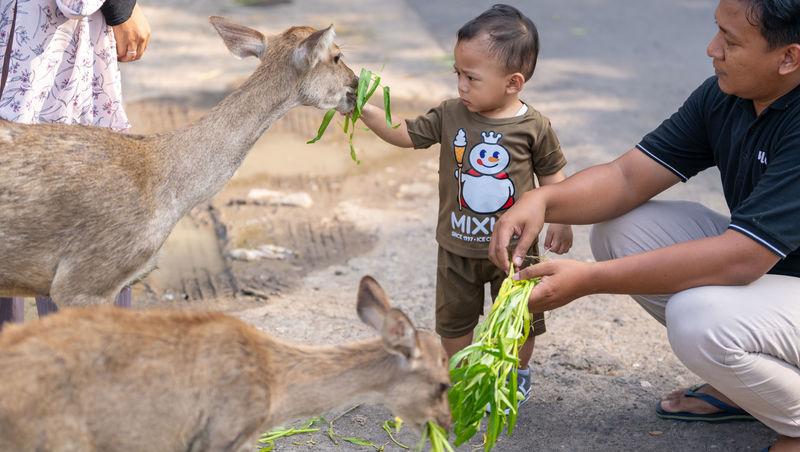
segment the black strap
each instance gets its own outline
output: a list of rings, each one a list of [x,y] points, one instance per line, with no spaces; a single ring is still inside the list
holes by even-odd
[[[106,0],[100,9],[108,25],[115,26],[126,22],[132,14],[133,9],[136,4],[136,0]]]

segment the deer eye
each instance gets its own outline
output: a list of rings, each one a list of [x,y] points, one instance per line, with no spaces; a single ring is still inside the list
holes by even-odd
[[[440,383],[439,387],[439,391],[438,391],[440,395],[445,393],[449,390],[450,386],[450,384],[444,383]]]
[[[337,64],[339,63],[341,58],[341,54],[338,54],[334,56],[333,60],[335,64]]]

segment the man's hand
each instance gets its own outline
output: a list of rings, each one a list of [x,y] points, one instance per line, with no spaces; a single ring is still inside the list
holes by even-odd
[[[540,188],[524,193],[513,207],[501,216],[495,225],[489,248],[489,259],[499,268],[506,272],[509,268],[509,260],[507,248],[513,237],[519,237],[518,243],[513,253],[513,260],[516,267],[521,266],[523,259],[530,247],[537,238],[544,224],[545,208],[544,199],[537,193],[544,189]]]
[[[593,293],[593,283],[592,269],[594,264],[571,260],[554,260],[530,266],[522,270],[513,277],[517,279],[527,279],[541,277],[541,281],[533,288],[529,301],[529,308],[532,313],[548,311],[561,307],[578,298]]]
[[[119,25],[112,27],[116,42],[117,56],[118,62],[129,62],[139,60],[143,55],[149,42],[151,34],[151,30],[148,22],[138,4],[135,5],[130,18],[125,22]]]
[[[544,247],[557,254],[563,254],[569,251],[573,243],[573,233],[570,225],[558,224],[550,224],[547,230],[546,237],[544,243]]]

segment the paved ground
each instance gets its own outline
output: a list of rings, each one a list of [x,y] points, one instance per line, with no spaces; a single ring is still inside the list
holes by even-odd
[[[213,298],[201,305],[230,309],[243,319],[282,337],[316,343],[342,342],[371,333],[357,321],[353,307],[356,283],[363,274],[372,273],[418,325],[430,327],[433,321],[436,151],[400,153],[361,133],[361,168],[348,164],[345,144],[328,137],[321,169],[272,170],[264,159],[277,146],[296,146],[297,155],[307,155],[302,139],[312,134],[320,113],[299,112],[269,131],[232,183],[211,203],[216,220],[229,232],[218,242],[221,254],[237,245],[267,243],[270,234],[254,232],[252,227],[282,230],[277,223],[301,220],[313,225],[329,225],[336,233],[315,234],[311,228],[308,237],[341,236],[332,252],[307,251],[286,263],[238,263],[222,257],[233,286],[254,285],[268,291],[268,300],[242,296]],[[515,3],[538,24],[543,48],[535,77],[523,97],[551,118],[570,162],[569,173],[617,157],[668,115],[712,71],[704,47],[714,31],[712,0],[533,0]],[[204,18],[219,13],[272,33],[294,24],[321,26],[334,22],[351,67],[381,68],[398,101],[398,113],[416,114],[454,92],[450,52],[458,26],[491,4],[472,0],[446,1],[311,0],[267,7],[241,7],[229,1],[152,0],[145,3],[155,36],[144,61],[124,67],[125,94],[143,129],[153,129],[152,109],[166,108],[188,120],[209,107],[200,100],[218,98],[250,72],[255,64],[230,58]],[[659,394],[698,380],[671,355],[664,330],[626,296],[592,296],[552,313],[534,356],[534,397],[523,409],[516,433],[499,444],[497,451],[539,450],[600,451],[625,449],[658,451],[759,450],[775,436],[761,425],[689,425],[657,420],[652,411]],[[252,187],[308,191],[320,207],[317,216],[297,208],[238,207],[232,202]],[[336,421],[338,433],[366,437],[381,445],[389,441],[379,426],[390,414],[381,408],[360,407]],[[724,212],[717,174],[711,171],[673,190],[664,197],[693,199]],[[347,443],[334,444],[322,433],[279,443],[278,450],[363,450]],[[576,242],[569,258],[590,259],[586,227],[576,227]],[[302,245],[303,236],[285,234],[281,242]],[[415,438],[406,431],[400,438],[411,444]],[[169,304],[169,298],[156,299],[155,303]]]

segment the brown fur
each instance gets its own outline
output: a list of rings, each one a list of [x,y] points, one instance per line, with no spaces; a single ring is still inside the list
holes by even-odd
[[[156,254],[179,219],[193,207],[218,192],[238,168],[257,138],[276,120],[297,104],[350,111],[353,105],[353,90],[358,79],[344,63],[333,61],[339,50],[332,42],[333,28],[316,31],[309,27],[293,27],[279,35],[266,38],[261,33],[214,16],[211,21],[232,53],[241,57],[254,56],[262,60],[252,76],[196,124],[169,133],[148,136],[117,134],[105,129],[74,125],[22,125],[0,120],[0,296],[50,295],[58,304],[77,305],[110,302],[121,287],[153,268]]]
[[[449,381],[446,356],[434,334],[417,331],[401,311],[391,308],[383,290],[372,278],[364,277],[359,290],[358,311],[363,320],[380,331],[383,337],[334,347],[320,347],[291,344],[269,336],[240,321],[224,314],[169,311],[136,312],[112,307],[74,308],[27,324],[5,328],[0,335],[0,451],[222,451],[254,446],[257,435],[288,420],[314,415],[359,401],[384,403],[408,423],[418,427],[429,419],[448,427],[450,420],[446,391]]]

